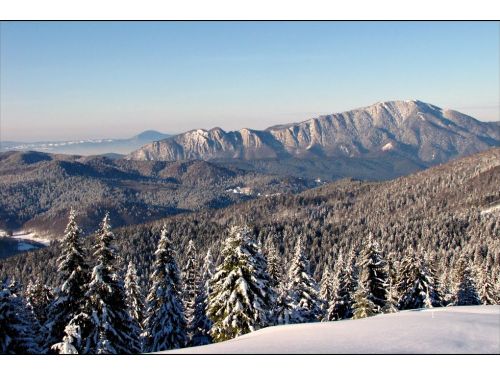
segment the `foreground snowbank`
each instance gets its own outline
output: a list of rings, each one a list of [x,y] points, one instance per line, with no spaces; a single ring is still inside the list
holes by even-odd
[[[271,327],[248,334],[226,342],[193,348],[189,348],[164,352],[170,354],[209,354],[288,353],[292,354],[307,353],[328,353],[332,354],[349,353],[489,353],[500,354],[500,306],[466,306],[407,311],[357,320],[348,320],[336,322],[316,323]]]

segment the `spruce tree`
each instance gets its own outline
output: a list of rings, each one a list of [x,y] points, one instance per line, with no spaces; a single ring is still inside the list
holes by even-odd
[[[398,306],[398,301],[397,288],[392,283],[392,281],[389,281],[389,283],[387,293],[387,299],[385,307],[384,305],[383,313],[394,313],[399,311]]]
[[[96,243],[93,249],[97,263],[93,269],[86,293],[86,302],[84,310],[87,316],[81,316],[70,323],[80,327],[82,336],[82,347],[79,352],[85,354],[128,354],[140,352],[140,343],[139,339],[140,329],[138,325],[130,315],[126,302],[126,296],[123,282],[118,275],[116,250],[113,246],[114,235],[111,231],[111,226],[107,212],[96,235]]]
[[[328,312],[329,308],[334,302],[335,285],[333,276],[329,266],[327,264],[323,271],[322,277],[320,283],[320,289],[319,294],[321,306],[322,314],[322,321],[328,321]]]
[[[398,297],[399,295],[398,305],[399,309],[403,310],[410,309],[429,308],[436,307],[441,305],[441,298],[438,292],[435,288],[435,282],[427,265],[422,258],[422,252],[417,256],[414,251],[410,250],[406,254],[403,259],[400,272],[400,280],[398,284]]]
[[[198,270],[198,266],[196,256],[197,251],[193,241],[190,240],[186,248],[184,257],[186,261],[185,265],[182,270],[181,275],[183,290],[182,296],[187,328],[187,336],[188,344],[192,341],[194,326],[193,328],[197,294]]]
[[[134,263],[131,260],[128,265],[124,283],[126,298],[126,303],[128,310],[129,314],[137,323],[140,328],[144,320],[144,310],[145,312],[144,299],[143,294],[140,286],[136,268]]]
[[[31,311],[26,305],[26,303],[20,294],[20,289],[16,282],[9,283],[6,279],[0,285],[0,354],[38,354],[40,350],[35,336],[37,331],[35,319]]]
[[[42,326],[46,323],[48,309],[50,304],[54,298],[53,290],[38,279],[34,283],[31,279],[26,290],[26,298],[27,306],[30,308],[39,324]]]
[[[284,297],[284,303],[287,307],[288,311],[284,311],[283,316],[289,316],[283,320],[286,320],[290,323],[301,323],[314,322],[319,320],[321,316],[321,307],[317,283],[310,274],[309,263],[304,254],[304,248],[302,244],[302,240],[299,238],[296,244],[295,253],[288,275],[288,284],[286,288],[286,297]]]
[[[352,250],[348,255],[346,260],[344,262],[342,257],[338,260],[337,275],[336,277],[337,281],[332,303],[331,303],[327,312],[326,320],[330,321],[348,319],[352,317],[352,307],[354,290],[356,286],[355,281],[354,258],[354,253]]]
[[[269,313],[274,298],[267,273],[265,260],[258,246],[247,227],[233,226],[222,250],[222,263],[218,266],[210,284],[210,290],[207,313],[209,318],[213,323],[210,332],[214,342],[224,341],[267,326],[270,318]]]
[[[82,311],[85,297],[86,287],[89,280],[89,271],[85,259],[85,250],[82,246],[80,239],[81,231],[76,222],[75,218],[76,214],[74,210],[71,209],[68,223],[61,244],[61,254],[57,260],[57,273],[60,283],[60,287],[54,291],[55,297],[49,306],[47,320],[45,325],[47,350],[54,344],[62,341],[65,334],[65,327],[72,319]]]
[[[359,319],[369,317],[378,314],[380,309],[370,298],[370,293],[367,288],[364,284],[363,280],[367,280],[370,278],[366,275],[369,271],[366,267],[361,273],[359,281],[358,286],[354,294],[353,313],[353,319]]]
[[[273,289],[278,287],[282,277],[282,268],[280,258],[277,249],[273,244],[268,247],[267,258],[267,266],[270,282]]]
[[[278,286],[277,291],[277,297],[273,313],[274,317],[274,323],[278,325],[293,324],[292,316],[294,309],[293,302],[288,292],[288,277],[284,277]]]
[[[387,295],[387,276],[386,263],[382,256],[379,243],[374,239],[372,233],[370,233],[360,255],[360,265],[361,273],[360,277],[362,277],[361,283],[365,287],[368,294],[368,298],[377,306],[377,311],[381,312],[386,303]]]
[[[210,248],[207,253],[202,263],[202,270],[198,281],[194,312],[192,323],[192,331],[191,346],[197,346],[209,344],[213,341],[210,335],[210,330],[212,326],[212,323],[207,315],[207,308],[208,296],[210,291],[210,287],[209,283],[214,273],[214,266]]]
[[[492,305],[496,304],[498,296],[495,295],[495,289],[493,283],[491,282],[491,278],[488,272],[486,267],[480,267],[478,270],[479,275],[478,276],[478,294],[482,304],[485,305]]]
[[[452,304],[456,306],[473,305],[478,305],[482,303],[477,292],[475,282],[474,282],[470,265],[466,258],[462,254],[455,264],[453,275]]]
[[[388,265],[388,277],[387,296],[387,300],[382,312],[385,313],[394,313],[398,311],[398,305],[397,282],[397,271],[395,268],[395,263],[393,259],[389,259],[387,263]]]
[[[186,325],[182,300],[182,292],[180,282],[180,274],[174,256],[174,249],[171,242],[167,236],[167,229],[163,227],[157,249],[155,252],[155,260],[153,266],[153,272],[151,276],[151,283],[148,295],[146,301],[147,308],[146,317],[144,324],[145,330],[145,349],[150,352],[160,351],[184,347],[186,343]]]

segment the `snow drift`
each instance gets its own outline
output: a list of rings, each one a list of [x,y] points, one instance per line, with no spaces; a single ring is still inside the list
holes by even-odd
[[[500,354],[500,306],[474,306],[452,307],[406,311],[363,319],[332,322],[289,325],[270,327],[221,343],[198,347],[162,352],[168,354],[275,354],[283,353],[290,354],[312,353],[323,354],[339,354],[426,353],[477,353]]]

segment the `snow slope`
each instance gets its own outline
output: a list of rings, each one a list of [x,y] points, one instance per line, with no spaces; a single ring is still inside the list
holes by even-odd
[[[474,306],[452,307],[406,311],[363,319],[321,323],[315,323],[270,327],[221,343],[198,347],[162,352],[170,354],[250,354],[285,353],[289,354],[312,353],[344,354],[353,353],[363,354],[374,353],[487,353],[500,354],[500,306]]]

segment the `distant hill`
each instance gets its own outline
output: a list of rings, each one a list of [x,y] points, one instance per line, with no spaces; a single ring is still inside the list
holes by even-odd
[[[458,157],[486,150],[490,147],[500,146],[500,123],[483,122],[456,111],[444,109],[417,100],[380,102],[367,107],[320,117],[301,122],[274,126],[262,131],[247,129],[226,132],[220,128],[194,130],[146,145],[126,156],[132,160],[205,160],[246,161],[256,169],[260,160],[260,166],[276,168],[276,161],[285,163],[284,170],[294,165],[306,170],[309,159],[313,161],[318,174],[324,172],[328,175],[351,176],[362,169],[362,174],[373,179],[381,175],[387,178],[399,176]],[[342,166],[321,165],[321,160],[339,161]]]
[[[99,218],[107,210],[113,215],[115,225],[137,224],[182,212],[191,212],[206,208],[222,207],[268,194],[298,192],[317,185],[315,181],[295,178],[279,178],[231,167],[224,167],[200,160],[192,161],[161,162],[120,160],[99,156],[81,156],[41,153],[33,151],[23,152],[10,151],[0,154],[0,229],[34,231],[49,237],[56,237],[62,233],[70,207],[76,208],[83,227],[88,231],[94,230]]]
[[[121,155],[130,153],[134,150],[154,141],[158,141],[170,137],[170,135],[151,130],[147,130],[131,138],[125,139],[101,139],[85,140],[63,141],[23,142],[16,142],[6,141],[0,142],[0,151],[36,151],[52,153],[79,155],[93,155],[108,154]]]

